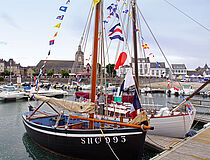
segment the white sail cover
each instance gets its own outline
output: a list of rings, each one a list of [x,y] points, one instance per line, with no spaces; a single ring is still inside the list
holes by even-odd
[[[71,112],[82,113],[94,113],[95,109],[95,103],[89,102],[91,103],[82,103],[71,101],[69,101],[61,99],[45,97],[45,96],[34,95],[34,97],[35,99],[43,101],[56,106],[65,110],[67,110]],[[32,95],[29,96],[32,97]]]

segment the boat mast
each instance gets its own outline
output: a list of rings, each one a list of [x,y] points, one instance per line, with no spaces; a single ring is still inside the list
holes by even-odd
[[[100,11],[100,0],[99,3],[94,7],[96,8],[95,15],[95,21],[94,38],[94,48],[93,52],[92,69],[92,73],[91,90],[91,102],[94,103],[95,103],[96,88],[96,84],[97,68],[97,62],[98,46],[98,35],[99,27]],[[94,124],[92,123],[94,122],[90,122],[90,124],[89,128],[92,129],[93,129]],[[94,114],[90,114],[90,118],[94,118]]]
[[[134,71],[135,75],[135,84],[138,95],[140,94],[139,89],[138,73],[138,62],[137,47],[137,41],[136,30],[135,32],[136,28],[136,0],[132,0],[131,2],[132,6],[132,16],[133,32],[133,43],[134,51],[134,55],[135,73]]]
[[[99,27],[100,11],[100,2],[94,7],[96,7],[95,18],[95,22],[94,37],[94,50],[93,55],[92,70],[92,76],[91,91],[91,102],[95,103],[96,88],[96,84],[97,68],[97,62],[98,46],[98,35]]]

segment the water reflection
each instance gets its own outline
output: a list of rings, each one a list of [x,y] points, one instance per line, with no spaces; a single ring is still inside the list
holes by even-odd
[[[29,158],[35,160],[70,160],[68,159],[49,152],[40,147],[36,144],[34,142],[27,133],[24,133],[23,138],[22,136],[22,140]]]

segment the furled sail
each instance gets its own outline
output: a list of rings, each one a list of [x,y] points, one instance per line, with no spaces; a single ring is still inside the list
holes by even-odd
[[[33,95],[35,99],[43,101],[56,106],[65,110],[67,110],[71,112],[82,113],[94,113],[95,109],[95,103],[89,102],[91,103],[82,103],[71,101],[69,101],[61,99],[45,97],[46,96]],[[31,94],[30,97],[32,96]]]

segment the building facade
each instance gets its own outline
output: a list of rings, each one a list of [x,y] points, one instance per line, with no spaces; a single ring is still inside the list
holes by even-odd
[[[5,68],[5,61],[2,59],[0,59],[0,73],[4,72]]]
[[[149,57],[145,58],[138,58],[138,75],[141,77],[152,77],[159,78],[163,77],[162,78],[167,76],[166,67],[165,69],[165,64],[164,62],[150,62],[150,61]],[[132,68],[135,68],[134,62],[134,58],[132,58],[132,62],[131,64]],[[158,65],[156,64],[158,63]],[[134,73],[134,70],[133,71]]]
[[[175,79],[185,79],[185,77],[187,74],[187,69],[185,65],[186,64],[174,64],[170,65],[172,66],[172,71],[173,73],[172,78]]]
[[[79,45],[78,50],[75,55],[75,61],[71,60],[47,60],[46,64],[43,70],[43,74],[47,74],[50,70],[52,70],[54,74],[61,74],[61,72],[65,70],[69,73],[76,73],[83,72],[84,66],[84,54],[81,50],[81,45],[80,47]],[[44,60],[42,60],[36,65],[35,70],[35,72],[39,72],[40,68],[43,66],[44,62]]]

